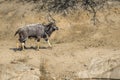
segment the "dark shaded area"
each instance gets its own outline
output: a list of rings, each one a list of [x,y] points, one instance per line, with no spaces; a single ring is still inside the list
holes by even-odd
[[[92,15],[92,19],[90,20],[92,20],[94,25],[96,24],[96,20],[97,22],[98,20],[96,15],[99,10],[104,8],[104,6],[108,6],[108,2],[110,1],[115,2],[120,2],[120,0],[16,0],[16,2],[21,2],[25,5],[26,3],[30,3],[35,4],[35,6],[33,10],[37,10],[38,12],[45,11],[57,13],[63,13],[61,14],[66,15],[76,11],[76,10],[80,10],[83,9],[87,11],[89,11],[90,15]],[[11,0],[6,0],[9,1],[13,1]]]
[[[16,2],[23,2],[25,5],[25,3],[29,3],[29,2],[37,5],[34,7],[40,11],[41,10],[45,10],[50,11],[63,13],[68,14],[70,12],[72,11],[70,10],[83,9],[88,10],[94,12],[94,9],[96,11],[95,7],[96,8],[98,9],[104,6],[104,4],[109,0],[16,0]],[[9,1],[13,1],[11,0],[6,0]]]
[[[17,51],[22,51],[22,48],[10,48],[10,50],[12,50],[16,52]],[[33,47],[25,47],[25,50],[31,50],[29,49],[37,50],[37,48],[32,46]],[[53,48],[47,47],[43,47],[45,46],[39,48],[42,49],[51,49]]]

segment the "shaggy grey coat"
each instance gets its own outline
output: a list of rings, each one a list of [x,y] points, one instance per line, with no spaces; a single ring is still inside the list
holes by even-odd
[[[34,38],[39,42],[41,38],[44,38],[47,42],[48,40],[48,36],[49,38],[51,34],[56,30],[58,30],[58,26],[57,28],[55,24],[51,22],[52,23],[46,24],[48,25],[38,24],[33,24],[27,25],[23,27],[18,29],[15,33],[15,35],[19,34],[19,39],[18,39],[20,43],[25,43],[26,40],[30,38]]]

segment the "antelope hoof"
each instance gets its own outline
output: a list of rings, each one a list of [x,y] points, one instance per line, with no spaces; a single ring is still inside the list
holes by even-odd
[[[39,51],[41,49],[37,48],[36,51]]]
[[[52,49],[54,47],[50,46],[49,45],[48,49]]]
[[[25,51],[25,49],[21,49],[21,51]]]
[[[36,51],[39,51],[39,49],[36,49]]]

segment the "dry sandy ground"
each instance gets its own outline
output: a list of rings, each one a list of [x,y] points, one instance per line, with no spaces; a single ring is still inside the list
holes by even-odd
[[[96,64],[100,65],[97,63],[97,59],[99,62],[99,58],[101,61],[102,59],[104,64],[104,60],[108,59],[107,58],[111,60],[116,57],[118,56],[119,61],[120,59],[119,60],[120,53],[120,49],[111,48],[91,47],[87,47],[89,48],[83,47],[83,45],[82,44],[78,42],[64,43],[57,44],[53,44],[53,48],[51,49],[47,48],[47,44],[43,44],[41,45],[41,49],[38,51],[37,51],[33,48],[26,49],[25,51],[16,51],[15,49],[15,45],[16,43],[12,41],[1,41],[0,44],[0,64],[6,65],[10,65],[18,61],[23,63],[34,67],[39,69],[41,65],[44,65],[46,71],[50,73],[50,75],[54,75],[55,77],[62,76],[62,77],[66,75],[67,76],[74,73],[78,73],[82,71],[88,70],[90,67],[90,65],[96,68]],[[106,62],[105,65],[101,65],[97,67],[97,68],[101,70],[101,67],[106,65]],[[93,65],[92,63],[91,60],[92,62],[95,58],[96,60]],[[111,62],[109,63],[115,66],[114,63]],[[117,66],[119,63],[118,61]],[[118,58],[114,59],[116,60]],[[77,76],[79,76],[78,74]],[[71,77],[73,77],[72,75]]]
[[[55,14],[52,16],[56,19],[56,23],[59,28],[60,28],[58,32],[55,32],[52,37],[51,35],[51,40],[53,47],[52,49],[48,48],[48,44],[43,41],[41,42],[41,46],[39,51],[36,51],[34,47],[35,45],[35,41],[32,41],[33,48],[29,48],[30,47],[30,42],[28,39],[27,45],[28,49],[24,51],[22,51],[16,50],[16,43],[15,39],[17,39],[18,38],[13,36],[16,30],[20,27],[27,24],[36,23],[42,23],[46,22],[47,24],[47,21],[45,17],[46,16],[45,12],[37,12],[33,10],[35,6],[35,4],[29,3],[24,3],[26,4],[15,2],[17,1],[6,1],[2,0],[0,4],[0,22],[1,26],[0,27],[0,80],[77,80],[73,77],[80,78],[86,78],[95,77],[99,75],[108,74],[106,75],[111,75],[110,71],[115,69],[113,68],[120,67],[120,61],[120,17],[119,19],[120,13],[120,7],[118,3],[113,5],[111,4],[106,10],[106,8],[102,10],[102,8],[97,14],[97,19],[99,20],[95,26],[92,23],[91,18],[91,14],[89,14],[89,12],[83,10],[79,11],[78,11],[73,15],[70,14],[65,17],[60,14]],[[119,75],[120,75],[120,69],[116,69],[119,71],[112,74]],[[44,77],[50,77],[51,75],[52,79],[41,79]],[[115,77],[120,79],[120,76],[113,76],[115,79]],[[107,76],[108,79],[111,76]],[[43,76],[42,78],[39,76]],[[110,74],[106,73],[109,72]],[[106,76],[103,77],[106,78]],[[49,74],[50,76],[47,75]]]

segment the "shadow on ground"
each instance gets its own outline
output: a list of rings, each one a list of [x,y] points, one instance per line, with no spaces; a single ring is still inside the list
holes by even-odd
[[[37,51],[36,47],[25,47],[25,50],[36,50]],[[18,51],[22,51],[22,48],[8,48],[11,50],[16,51],[14,52]],[[40,49],[51,49],[48,47],[40,47]]]

